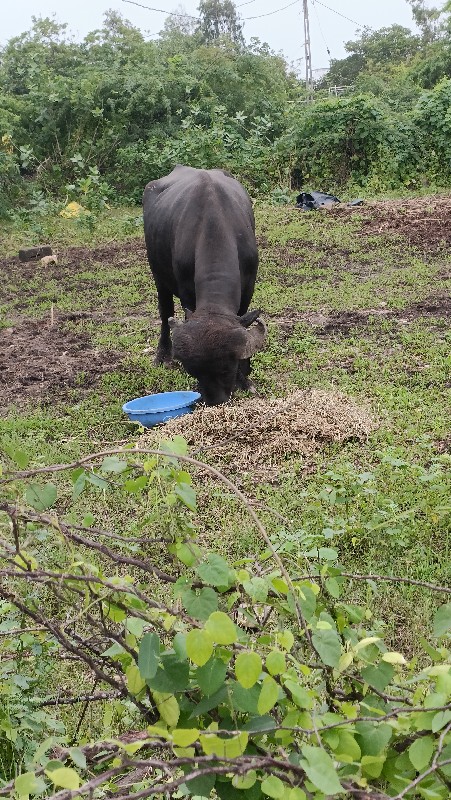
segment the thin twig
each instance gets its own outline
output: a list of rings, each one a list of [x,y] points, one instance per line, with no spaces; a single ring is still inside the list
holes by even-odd
[[[409,578],[380,575],[365,575],[342,572],[339,577],[345,577],[356,580],[371,580],[384,582],[401,583],[419,586],[433,591],[451,594],[451,588],[433,584],[432,583]]]
[[[191,457],[163,451],[157,448],[142,448],[136,447],[131,450],[125,450],[121,448],[114,448],[94,453],[67,464],[62,464],[16,472],[14,477],[0,480],[0,484],[6,482],[25,478],[38,474],[57,472],[75,468],[112,455],[133,455],[137,453],[147,455],[156,455],[165,459],[171,458],[204,470],[208,472],[219,480],[231,490],[239,499],[248,512],[271,553],[292,593],[299,627],[304,633],[310,645],[314,648],[310,631],[304,618],[297,595],[281,558],[275,549],[265,528],[251,506],[247,498],[240,489],[221,472],[216,468]]]
[[[437,592],[451,594],[451,588],[446,586],[438,585],[428,582],[403,577],[372,574],[357,574],[345,572],[339,572],[341,573],[335,577],[340,578],[344,577],[355,580],[364,581],[370,580],[384,582],[400,583],[410,585],[414,585],[429,589]],[[319,575],[300,575],[292,579],[296,581],[310,580],[311,581],[319,578]]]
[[[77,724],[70,741],[70,746],[74,746],[77,741],[77,738],[87,712],[90,702],[89,697],[85,700]],[[96,676],[94,682],[93,689],[94,693],[100,679]]]
[[[153,574],[161,580],[168,583],[175,583],[177,578],[164,572],[148,562],[129,556],[124,556],[113,551],[106,545],[90,540],[78,533],[74,533],[69,530],[70,526],[66,526],[56,515],[51,515],[35,513],[30,511],[24,512],[18,512],[15,506],[3,502],[0,506],[0,510],[6,512],[12,520],[18,517],[28,521],[43,523],[62,532],[73,541],[96,550],[107,557],[119,562],[132,566],[137,567],[148,573]]]
[[[421,774],[413,781],[407,786],[397,795],[392,800],[402,800],[406,795],[409,792],[417,786],[426,778],[438,770],[442,768],[451,764],[451,757],[439,763],[432,763],[430,767]]]
[[[44,707],[64,705],[73,705],[84,702],[92,702],[115,699],[122,696],[122,692],[118,691],[114,692],[99,692],[91,694],[80,695],[76,697],[58,697],[46,700],[38,701],[37,704],[40,707]]]

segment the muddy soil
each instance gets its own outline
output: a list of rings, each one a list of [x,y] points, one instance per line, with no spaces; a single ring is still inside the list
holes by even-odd
[[[448,249],[451,244],[451,197],[438,195],[414,199],[400,199],[365,203],[363,206],[351,208],[343,204],[334,206],[328,213],[341,216],[357,215],[361,221],[361,228],[357,235],[364,237],[378,236],[388,233],[401,237],[409,246],[417,248],[421,252],[436,252]]]
[[[149,270],[143,241],[138,238],[119,242],[110,242],[90,248],[84,247],[73,247],[55,250],[58,260],[58,264],[52,263],[42,266],[39,261],[35,262],[31,261],[23,263],[16,257],[0,260],[0,271],[7,276],[17,276],[26,292],[27,282],[33,279],[42,272],[49,279],[62,280],[67,274],[71,277],[76,277],[78,273],[91,267],[95,264],[102,264],[128,267],[142,261],[144,267]]]
[[[49,319],[42,321],[21,320],[12,327],[0,330],[0,413],[4,413],[8,405],[13,404],[22,406],[29,402],[65,398],[71,389],[77,388],[82,392],[97,385],[102,375],[116,368],[124,354],[109,350],[99,351],[93,347],[87,335],[74,333],[64,327],[64,317],[54,320],[54,325],[50,328]]]
[[[0,329],[0,415],[12,404],[22,407],[30,403],[61,401],[68,398],[75,387],[80,395],[98,385],[103,375],[116,369],[125,356],[124,351],[101,350],[93,346],[88,334],[74,330],[74,324],[84,319],[101,323],[127,321],[122,315],[118,315],[113,305],[90,311],[55,312],[54,324],[50,326],[50,315],[38,320],[31,320],[21,315],[20,304],[14,302],[15,311],[7,314],[7,321],[11,323],[9,327]],[[43,281],[56,281],[66,287],[76,286],[80,293],[91,292],[95,306],[95,282],[78,277],[80,272],[93,268],[101,273],[102,265],[136,269],[137,264],[145,270],[149,270],[143,241],[139,238],[127,241],[106,243],[92,248],[82,247],[65,248],[58,251],[58,263],[43,266],[40,262],[21,263],[16,257],[0,260],[0,277],[4,276],[4,288],[0,291],[1,301],[6,303],[16,300],[18,286],[21,297],[34,296],[35,290],[27,285],[42,277]],[[148,300],[144,297],[142,306],[135,306],[127,315],[127,319],[148,317]]]
[[[290,336],[296,326],[301,323],[311,326],[318,336],[324,336],[337,334],[348,335],[355,329],[367,325],[371,317],[394,320],[401,325],[412,322],[420,318],[428,318],[433,325],[433,318],[442,318],[451,319],[451,296],[433,296],[400,310],[389,309],[382,305],[376,308],[351,311],[332,312],[328,314],[317,312],[300,312],[296,309],[286,309],[283,314],[278,314],[271,317],[278,327],[284,337]]]

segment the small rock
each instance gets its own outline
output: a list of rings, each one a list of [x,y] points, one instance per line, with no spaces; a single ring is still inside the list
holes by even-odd
[[[40,263],[44,265],[49,265],[47,264],[53,263],[58,264],[58,260],[56,254],[52,254],[54,255],[49,255],[45,256],[40,259]]]

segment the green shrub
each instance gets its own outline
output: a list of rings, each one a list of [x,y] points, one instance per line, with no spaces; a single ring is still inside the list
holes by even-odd
[[[413,114],[418,146],[422,155],[425,172],[434,180],[449,181],[451,177],[451,79],[445,78],[433,89],[422,94],[418,101]]]
[[[58,491],[41,467],[27,471],[28,454],[10,447],[1,487],[0,597],[2,665],[7,662],[6,709],[14,685],[25,693],[33,682],[33,694],[10,713],[0,712],[0,756],[3,762],[1,793],[11,798],[73,790],[81,794],[121,792],[126,781],[128,797],[173,796],[277,798],[322,800],[326,797],[407,798],[448,799],[451,774],[451,668],[450,663],[451,605],[447,588],[416,581],[439,596],[430,639],[417,642],[424,655],[419,660],[389,649],[384,642],[384,622],[374,617],[372,600],[379,580],[410,583],[404,576],[346,575],[335,548],[299,541],[297,558],[291,549],[289,570],[244,494],[218,472],[189,458],[185,441],[178,436],[157,451],[136,448],[89,455],[74,464],[48,468],[48,473],[70,471],[73,507],[69,515],[55,513]],[[196,541],[197,503],[188,464],[214,474],[246,509],[261,537],[262,551],[233,563]],[[106,702],[102,737],[86,742],[80,732],[84,711],[68,733],[41,710],[52,703],[41,680],[49,658],[70,657],[72,664],[63,688],[52,671],[49,688],[59,705]],[[131,537],[94,528],[95,492],[108,492],[112,484],[140,508],[139,536]],[[374,476],[329,473],[331,487],[318,498],[324,503],[346,507],[371,495]],[[353,580],[365,581],[366,590],[360,603],[350,594]],[[93,512],[79,517],[80,494],[91,496]],[[134,729],[123,734],[112,724],[116,708],[123,724]],[[436,482],[442,476],[438,470],[421,476]],[[34,635],[24,638],[19,629],[31,625]],[[384,463],[401,466],[394,458]],[[14,474],[13,462],[23,470]]]

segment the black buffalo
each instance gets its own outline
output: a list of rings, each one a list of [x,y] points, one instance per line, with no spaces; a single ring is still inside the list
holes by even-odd
[[[228,401],[236,386],[249,388],[250,356],[263,346],[266,330],[264,323],[258,319],[260,311],[248,311],[254,288],[258,263],[254,217],[250,198],[239,182],[223,170],[201,170],[178,165],[169,175],[146,185],[143,198],[145,237],[148,257],[157,289],[161,328],[156,360],[160,363],[171,361],[172,354],[170,329],[173,337],[173,355],[198,382],[204,401],[210,406]],[[185,322],[174,321],[174,296],[178,296],[185,311]]]

